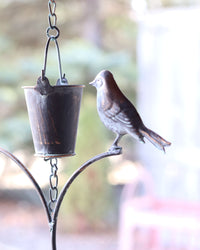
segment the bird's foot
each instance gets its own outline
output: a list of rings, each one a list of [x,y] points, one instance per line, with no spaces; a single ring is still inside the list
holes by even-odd
[[[120,147],[116,145],[112,145],[108,151],[111,152],[113,152],[115,154],[121,154],[122,152],[122,147]]]

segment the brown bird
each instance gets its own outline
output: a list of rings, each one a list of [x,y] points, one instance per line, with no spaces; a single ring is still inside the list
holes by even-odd
[[[129,134],[135,138],[145,143],[144,138],[148,139],[151,143],[159,149],[165,151],[165,147],[171,145],[171,143],[167,141],[157,134],[145,126],[141,118],[133,104],[129,101],[121,91],[117,85],[115,81],[111,72],[107,70],[102,70],[90,84],[97,88],[97,109],[101,120],[107,128],[111,130],[117,134],[117,135],[110,150],[120,150],[121,152],[121,147],[118,146],[118,143],[122,136],[126,134]]]

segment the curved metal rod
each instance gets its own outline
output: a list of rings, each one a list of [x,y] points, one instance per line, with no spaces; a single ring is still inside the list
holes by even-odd
[[[61,59],[59,46],[57,40],[55,40],[56,49],[57,49],[58,62],[58,66],[60,78],[60,82],[62,85],[62,81],[63,77],[62,72]]]
[[[19,160],[20,159],[18,159],[12,154],[6,150],[0,147],[0,153],[4,154],[5,155],[16,163],[23,171],[29,178],[33,184],[36,189],[39,196],[46,212],[49,224],[51,221],[51,216],[49,212],[47,203],[43,193],[40,187],[34,178],[29,171]]]
[[[119,149],[115,150],[110,150],[104,153],[102,153],[90,159],[86,162],[72,174],[61,191],[56,204],[54,212],[52,216],[51,235],[52,233],[52,249],[55,250],[56,250],[56,235],[57,219],[59,211],[61,205],[65,195],[71,185],[76,178],[88,167],[95,162],[102,159],[107,157],[121,154],[121,148]]]
[[[49,38],[46,43],[45,51],[44,60],[44,66],[42,72],[42,79],[43,81],[46,74],[47,59],[48,54],[48,50],[51,39],[52,38]]]
[[[49,46],[51,41],[54,41],[55,42],[55,46],[57,51],[58,65],[59,73],[60,81],[62,84],[63,75],[62,77],[62,72],[61,59],[59,46],[57,40],[58,39],[50,36],[47,41],[45,49],[44,62],[44,67],[42,71],[42,79],[43,81],[46,74],[47,60]],[[55,30],[56,27],[57,31],[59,29],[55,26],[53,26]]]

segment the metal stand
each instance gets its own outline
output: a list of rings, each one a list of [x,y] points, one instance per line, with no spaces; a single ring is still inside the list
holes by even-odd
[[[107,157],[108,157],[121,154],[121,149],[111,149],[106,152],[93,157],[86,162],[74,172],[65,184],[59,195],[57,193],[54,199],[50,193],[50,202],[48,203],[46,199],[42,190],[35,179],[29,171],[26,166],[22,163],[12,154],[4,149],[0,147],[0,152],[9,158],[19,166],[24,172],[28,177],[33,184],[40,198],[47,216],[48,221],[50,229],[51,237],[52,250],[56,250],[57,248],[56,244],[57,224],[57,220],[61,204],[69,188],[76,178],[87,168],[95,162]],[[50,177],[50,191],[55,189],[54,185],[52,188],[51,183],[51,176],[55,176],[55,171],[53,172],[52,170],[52,174]],[[57,159],[55,159],[55,163],[51,162],[52,166],[57,164]],[[54,208],[52,205],[52,200],[54,204]],[[56,183],[57,185],[57,180]]]

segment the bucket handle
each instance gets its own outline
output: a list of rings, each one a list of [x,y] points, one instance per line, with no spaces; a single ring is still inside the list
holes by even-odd
[[[42,71],[42,80],[44,80],[46,72],[47,60],[49,45],[51,40],[53,40],[55,43],[56,48],[57,52],[58,60],[59,71],[60,81],[62,83],[65,77],[65,75],[62,75],[62,71],[61,62],[60,52],[57,40],[57,38],[59,35],[59,29],[56,29],[57,33],[58,34],[54,36],[50,36],[50,34],[46,44],[45,51],[44,63],[44,67]],[[63,82],[66,84],[66,81]],[[48,31],[47,34],[48,36]]]
[[[44,66],[44,67],[42,71],[42,76],[38,78],[36,87],[35,88],[36,90],[40,92],[41,95],[46,95],[52,92],[53,91],[53,87],[51,86],[47,77],[45,76],[46,74],[47,59],[48,53],[49,45],[52,39],[55,43],[58,59],[59,73],[60,77],[57,81],[56,85],[68,85],[68,82],[66,78],[65,77],[65,73],[62,77],[62,72],[61,61],[60,52],[58,44],[57,39],[59,35],[59,30],[56,26],[52,26],[47,29],[47,34],[48,38],[45,49]],[[49,33],[50,29],[56,29],[57,33],[56,35],[50,35]]]

